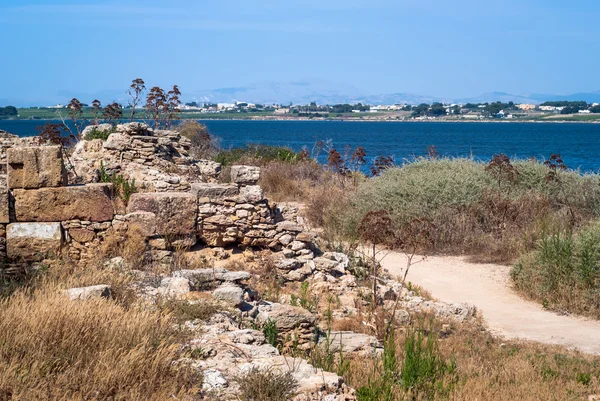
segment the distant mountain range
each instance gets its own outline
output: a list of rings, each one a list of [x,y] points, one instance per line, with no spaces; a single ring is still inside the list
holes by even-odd
[[[350,85],[321,80],[311,80],[309,81],[275,82],[260,82],[244,86],[220,88],[205,90],[190,91],[182,85],[183,94],[182,98],[183,102],[195,101],[199,102],[230,103],[240,101],[264,104],[306,104],[313,102],[320,104],[359,103],[376,105],[389,104],[414,104],[438,102],[453,103],[478,103],[495,101],[537,104],[553,100],[586,101],[590,103],[600,102],[600,90],[592,92],[566,95],[528,93],[524,94],[512,94],[504,92],[491,92],[468,98],[460,98],[428,96],[409,93],[368,94]],[[12,105],[19,106],[44,106],[58,103],[67,104],[72,97],[78,97],[82,102],[89,103],[97,97],[104,103],[116,101],[127,105],[127,96],[124,90],[105,90],[99,93],[90,93],[61,90],[54,96],[31,98],[0,98],[0,106]]]
[[[307,104],[314,101],[318,104],[359,103],[376,105],[387,104],[413,104],[439,102],[454,103],[479,103],[496,101],[522,103],[533,103],[537,104],[553,100],[557,101],[564,100],[582,100],[591,103],[600,102],[600,90],[594,92],[565,95],[547,94],[512,94],[504,92],[491,92],[468,98],[446,98],[406,93],[374,94],[376,95],[362,94],[355,88],[348,86],[323,82],[316,83],[312,82],[292,82],[284,83],[264,82],[246,86],[197,91],[185,94],[186,98],[190,97],[194,100],[200,102],[228,102],[243,101],[256,103],[299,104]]]

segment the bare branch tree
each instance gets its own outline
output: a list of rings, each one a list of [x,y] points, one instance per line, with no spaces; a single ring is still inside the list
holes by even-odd
[[[127,93],[131,96],[131,100],[128,105],[131,107],[130,121],[133,121],[135,116],[135,111],[136,107],[140,104],[143,93],[146,89],[144,80],[140,78],[137,78],[133,80]]]

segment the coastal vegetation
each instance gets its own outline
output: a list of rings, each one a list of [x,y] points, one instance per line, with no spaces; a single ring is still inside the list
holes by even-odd
[[[600,221],[595,221],[588,224],[576,233],[570,230],[560,231],[546,235],[538,243],[535,250],[522,256],[513,268],[511,273],[516,289],[527,296],[540,302],[544,307],[561,312],[570,312],[588,316],[600,320]]]
[[[235,164],[261,166],[260,185],[274,201],[296,200],[304,204],[304,216],[319,233],[322,251],[342,251],[349,255],[347,271],[361,292],[352,302],[355,313],[333,314],[332,308],[341,306],[340,296],[317,292],[312,281],[284,282],[274,261],[262,256],[270,251],[243,250],[243,260],[226,262],[229,270],[251,271],[254,290],[245,294],[303,309],[318,322],[304,347],[282,337],[275,321],[251,322],[231,305],[225,308],[208,294],[197,290],[191,298],[157,295],[150,303],[143,303],[138,289],[156,291],[177,277],[168,277],[173,271],[207,269],[215,280],[216,265],[203,257],[188,258],[184,244],[166,264],[151,264],[145,257],[147,237],[134,223],[123,237],[109,235],[87,263],[66,258],[39,265],[19,278],[0,276],[2,291],[0,302],[0,329],[5,333],[0,344],[0,400],[55,399],[83,400],[168,399],[192,400],[214,397],[203,389],[203,371],[191,362],[208,359],[211,349],[186,345],[205,328],[191,334],[192,328],[220,313],[217,320],[230,319],[238,328],[259,330],[290,364],[288,373],[250,368],[232,380],[239,388],[238,398],[248,400],[290,399],[297,393],[293,358],[305,358],[312,366],[340,375],[356,392],[357,401],[444,400],[497,400],[584,399],[600,391],[600,358],[562,348],[494,338],[477,318],[461,321],[429,312],[396,310],[403,296],[430,299],[426,291],[401,280],[397,291],[379,284],[392,285],[380,267],[375,251],[382,246],[409,254],[408,271],[413,255],[442,254],[466,255],[476,260],[516,264],[512,273],[516,290],[552,309],[600,318],[600,244],[600,176],[569,170],[559,154],[544,160],[513,160],[498,154],[486,163],[471,159],[441,157],[432,145],[426,155],[397,165],[391,156],[368,157],[364,147],[337,149],[331,141],[318,141],[313,148],[295,152],[290,148],[252,144],[236,149],[220,149],[218,140],[199,122],[185,121],[175,127],[191,144],[190,155],[222,163],[225,172]],[[39,140],[61,145],[66,156],[84,131],[77,125],[84,106],[74,99],[68,107],[76,132],[70,132],[65,123],[41,126]],[[156,87],[150,90],[153,125],[157,128],[173,126],[177,117],[178,87],[168,92]],[[333,329],[365,334],[382,341],[381,353],[351,353],[331,349]],[[115,194],[125,204],[138,189],[134,180],[106,170],[100,162],[100,181],[113,183]],[[69,288],[93,285],[102,282],[110,286],[111,297],[75,301],[64,296]],[[96,116],[123,117],[122,108],[95,102]],[[144,82],[131,82],[132,103],[143,102]],[[83,139],[105,139],[113,132],[90,129]],[[317,341],[324,332],[326,337],[324,348]],[[363,246],[372,248],[372,257],[362,251]],[[204,283],[214,291],[217,281]],[[153,242],[169,242],[168,235]],[[212,254],[226,252],[219,246]],[[129,118],[136,119],[134,106]]]
[[[314,225],[322,228],[322,240],[335,248],[345,244],[357,244],[360,239],[360,222],[369,212],[386,211],[391,218],[391,231],[401,231],[416,220],[426,221],[430,240],[420,245],[420,252],[431,254],[467,255],[473,261],[512,264],[517,262],[512,275],[517,290],[550,308],[600,318],[600,278],[598,242],[600,230],[597,222],[600,217],[600,176],[592,173],[585,174],[568,169],[559,155],[552,155],[547,161],[527,160],[511,160],[503,155],[497,155],[488,163],[462,158],[440,158],[433,149],[427,157],[419,157],[400,166],[388,165],[372,178],[365,176],[365,169],[348,169],[347,163],[352,157],[330,156],[326,167],[319,165],[310,158],[254,162],[264,165],[261,184],[272,198],[279,200],[299,200],[306,204],[305,214]],[[381,245],[395,246],[392,236]]]

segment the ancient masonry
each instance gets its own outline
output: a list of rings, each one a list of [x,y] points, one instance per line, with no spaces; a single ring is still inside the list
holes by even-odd
[[[125,209],[119,199],[115,199],[112,183],[69,184],[61,150],[58,146],[8,146],[1,154],[5,157],[1,171],[7,171],[2,177],[0,209],[0,250],[5,272],[23,265],[57,255],[65,255],[73,259],[93,258],[106,236],[124,233],[133,227],[146,238],[149,261],[168,263],[174,252],[194,245],[199,242],[216,247],[236,244],[246,247],[260,247],[282,252],[285,258],[278,266],[292,279],[301,279],[309,275],[322,264],[313,252],[313,234],[303,231],[303,227],[284,219],[278,211],[271,208],[257,183],[260,177],[260,169],[252,166],[231,166],[230,183],[200,182],[185,183],[186,191],[142,192],[133,194]],[[179,134],[145,132],[144,141],[139,140],[138,135],[125,136],[126,128],[117,127],[119,131],[110,135],[103,147],[111,148],[117,139],[123,143],[151,143],[153,147],[145,147],[147,159],[137,157],[136,164],[152,158],[168,145],[160,139]],[[180,187],[181,179],[177,184],[143,189],[164,190],[171,186]],[[82,147],[99,146],[92,141],[82,141]],[[192,165],[186,162],[189,170],[208,165],[200,163]],[[155,158],[153,162],[162,162],[165,158]],[[123,153],[129,151],[128,145],[122,148]],[[146,173],[154,168],[142,169]],[[111,166],[116,168],[114,159]]]

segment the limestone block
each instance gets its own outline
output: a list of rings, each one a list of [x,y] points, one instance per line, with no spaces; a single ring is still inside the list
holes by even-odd
[[[69,234],[73,240],[74,240],[80,243],[86,243],[91,241],[95,238],[95,234],[93,230],[91,230],[83,228],[73,228],[69,230]]]
[[[26,222],[50,222],[55,221],[78,220],[98,222],[110,221],[113,217],[114,211],[112,200],[112,184],[99,183],[85,185],[51,188],[29,189],[17,189],[13,191],[15,200],[15,213],[17,221]]]
[[[9,192],[5,181],[0,184],[0,223],[4,224],[10,222],[9,211]]]
[[[218,300],[236,306],[243,304],[243,296],[244,292],[243,289],[237,286],[229,284],[224,284],[215,289],[212,293],[213,297]]]
[[[61,148],[58,146],[40,146],[36,147],[20,147],[7,149],[8,175],[8,185],[10,189],[21,188],[27,189],[49,187],[58,187],[63,185],[67,185],[67,173],[63,163]]]
[[[231,182],[238,184],[249,185],[254,185],[259,181],[261,172],[260,167],[252,166],[239,165],[235,165],[231,167]]]
[[[264,198],[264,193],[261,187],[257,185],[249,185],[241,188],[240,193],[243,197],[246,202],[255,203],[261,202]]]
[[[138,212],[140,211],[154,213],[156,217],[156,232],[160,235],[185,235],[195,232],[197,211],[197,198],[194,194],[179,192],[162,192],[160,193],[138,193],[131,196],[127,209],[128,213]]]
[[[213,161],[207,160],[199,160],[196,164],[198,167],[201,175],[209,177],[216,177],[220,174],[222,166],[221,164]]]
[[[43,259],[49,256],[59,254],[62,243],[63,237],[60,223],[37,223],[12,223],[7,226],[7,249],[8,257],[13,260],[38,261]]]
[[[128,214],[124,216],[124,220],[128,223],[130,229],[134,227],[138,229],[143,236],[148,237],[154,236],[156,233],[156,217],[155,213],[150,212],[137,211]]]
[[[72,288],[65,291],[70,300],[84,300],[104,298],[109,298],[111,293],[111,288],[107,285],[97,285],[93,286],[84,287],[76,288]]]
[[[365,334],[348,331],[333,331],[329,333],[328,339],[326,336],[321,336],[318,341],[318,345],[322,347],[326,347],[329,352],[338,353],[341,351],[345,354],[352,354],[356,352],[361,352],[366,355],[372,355],[377,348],[382,348],[382,344],[375,337]]]
[[[191,192],[200,198],[205,197],[212,199],[221,199],[233,197],[239,195],[239,188],[235,185],[226,184],[210,183],[192,183],[191,186]]]
[[[186,278],[178,277],[166,277],[161,280],[160,286],[158,290],[159,294],[176,297],[180,297],[189,293],[190,291],[190,282]]]

